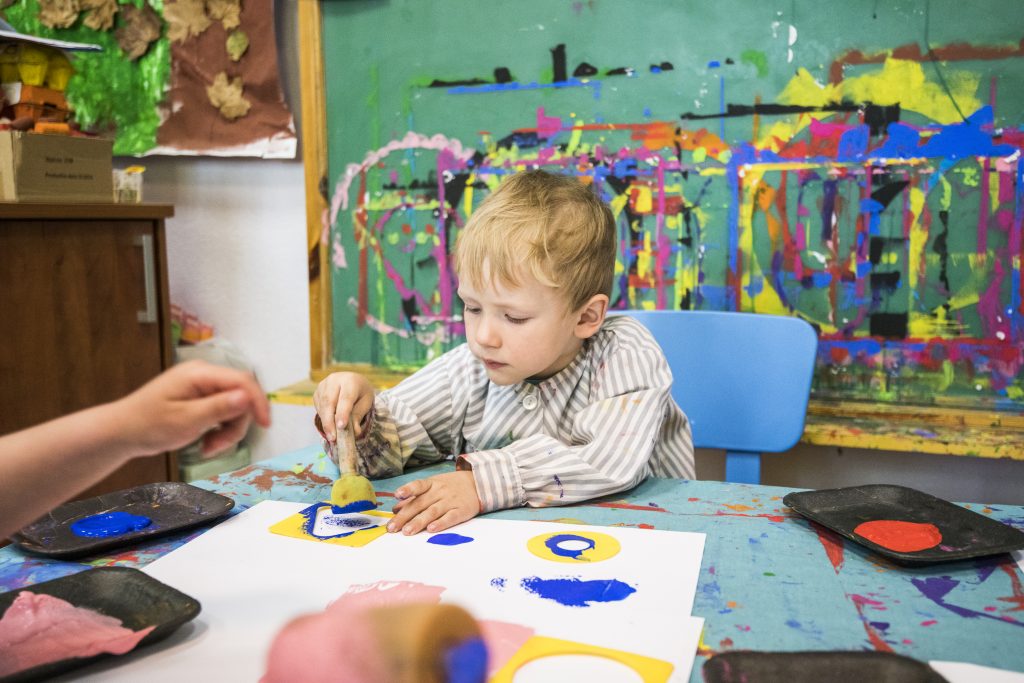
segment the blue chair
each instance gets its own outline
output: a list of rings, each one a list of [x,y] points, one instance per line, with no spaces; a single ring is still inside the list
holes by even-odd
[[[695,447],[726,449],[726,482],[760,483],[761,453],[786,451],[797,443],[803,432],[817,347],[817,336],[810,324],[797,318],[749,313],[701,311],[646,311],[632,310],[622,312],[636,319],[648,328],[663,349],[674,377],[672,396],[690,419]]]

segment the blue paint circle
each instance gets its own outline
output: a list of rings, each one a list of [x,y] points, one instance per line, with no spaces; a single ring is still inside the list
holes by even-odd
[[[466,543],[473,542],[473,538],[454,533],[439,533],[428,538],[427,542],[432,544],[449,546],[460,545]]]
[[[75,521],[70,526],[72,532],[79,536],[98,538],[104,538],[121,535],[148,527],[153,523],[150,518],[121,511],[116,511],[89,516]]]
[[[578,560],[582,559],[582,554],[587,551],[596,548],[596,540],[575,534],[558,534],[552,536],[545,541],[545,546],[554,554],[563,557],[567,557]],[[587,547],[579,549],[572,549],[562,548],[561,544],[567,542],[580,542],[585,543]]]

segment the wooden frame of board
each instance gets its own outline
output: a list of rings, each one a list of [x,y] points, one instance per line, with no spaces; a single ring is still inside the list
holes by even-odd
[[[811,399],[802,442],[816,445],[999,458],[1024,459],[1024,450],[1015,444],[1024,443],[1024,414],[936,407],[876,405],[853,401],[820,401]],[[308,403],[315,383],[331,372],[342,368],[354,369],[369,375],[378,387],[384,388],[400,381],[402,374],[362,364],[332,364],[332,296],[325,222],[328,208],[328,179],[325,88],[322,45],[322,21],[320,0],[298,0],[298,19],[301,49],[300,62],[302,140],[305,170],[309,272],[310,338],[311,367],[309,380],[274,394],[278,401]]]

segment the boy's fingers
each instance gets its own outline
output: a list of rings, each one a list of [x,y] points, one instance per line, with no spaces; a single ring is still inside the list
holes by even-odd
[[[430,487],[427,479],[420,479],[401,486],[395,491],[396,498],[400,500],[424,494]]]
[[[471,518],[461,511],[456,509],[452,509],[443,514],[442,516],[427,525],[426,530],[431,533],[443,531]]]

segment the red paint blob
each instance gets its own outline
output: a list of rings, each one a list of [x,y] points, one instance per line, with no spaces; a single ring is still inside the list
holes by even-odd
[[[934,547],[942,542],[942,536],[938,528],[932,524],[892,520],[875,520],[860,524],[854,529],[854,533],[878,545],[893,551],[902,552],[912,552],[924,550]]]

